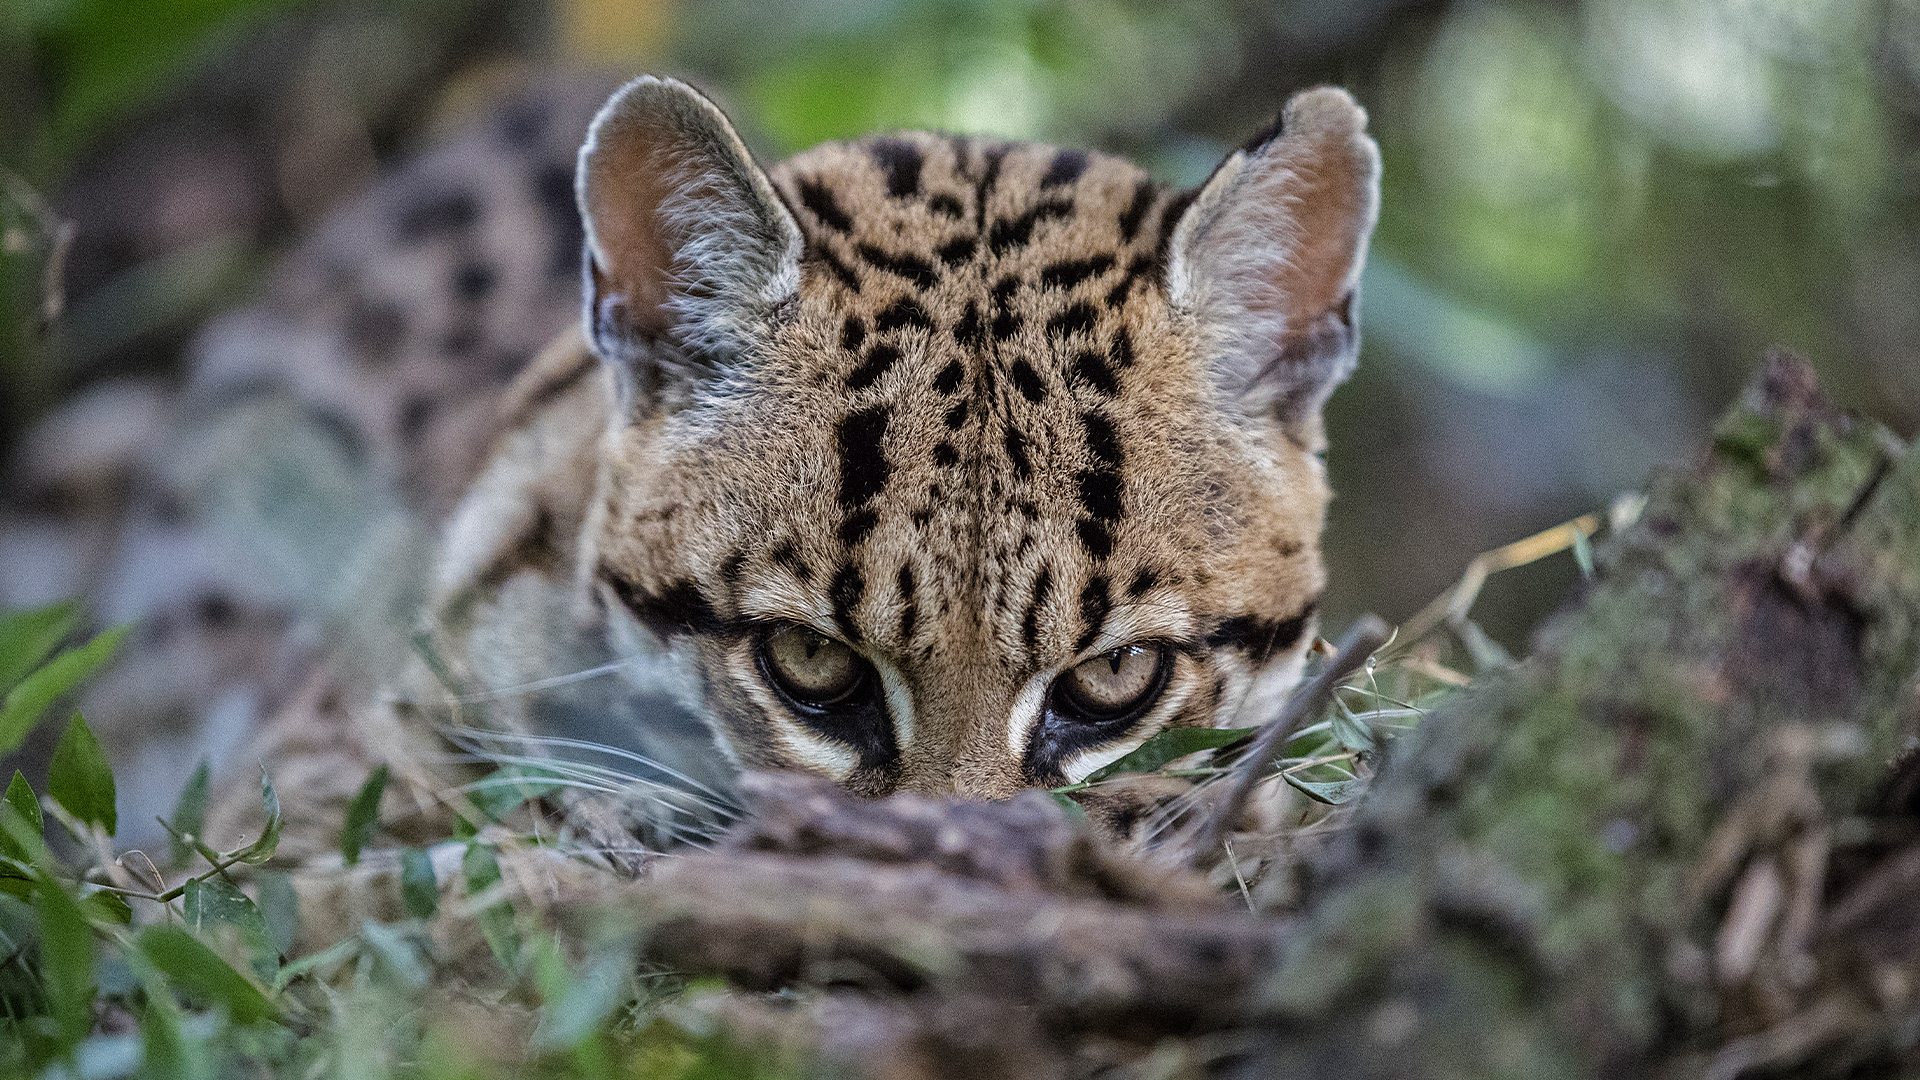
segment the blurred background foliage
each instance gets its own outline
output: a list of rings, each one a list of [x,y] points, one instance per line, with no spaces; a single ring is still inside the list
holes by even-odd
[[[922,126],[1094,145],[1132,155],[1170,180],[1197,182],[1229,147],[1266,122],[1291,90],[1324,81],[1349,85],[1370,108],[1386,160],[1385,207],[1364,293],[1368,341],[1361,372],[1331,409],[1336,617],[1365,608],[1401,618],[1449,582],[1473,553],[1602,504],[1693,445],[1771,342],[1810,353],[1838,399],[1912,432],[1920,407],[1920,0],[1589,0],[1583,3],[1246,0],[296,0],[4,0],[0,15],[0,115],[0,453],[14,447],[32,419],[103,379],[172,377],[186,336],[205,315],[239,301],[270,259],[394,158],[478,111],[490,92],[526,72],[566,65],[679,73],[717,93],[767,157],[875,128]],[[1560,595],[1573,567],[1548,562],[1494,584],[1482,609],[1487,627],[1511,642]]]

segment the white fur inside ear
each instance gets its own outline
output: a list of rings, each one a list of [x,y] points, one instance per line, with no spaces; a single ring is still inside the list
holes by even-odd
[[[586,323],[597,345],[608,360],[636,360],[657,349],[643,328],[664,325],[674,353],[691,356],[733,356],[749,349],[779,306],[798,293],[803,238],[771,183],[719,109],[693,89],[674,80],[643,76],[619,90],[594,119],[581,152],[577,186],[590,261]]]
[[[1280,134],[1258,146],[1236,150],[1205,184],[1176,227],[1169,246],[1168,285],[1173,304],[1191,315],[1214,366],[1222,397],[1257,413],[1281,412],[1295,416],[1318,411],[1327,393],[1350,374],[1358,354],[1352,307],[1368,241],[1378,215],[1378,151],[1364,130],[1365,115],[1345,92],[1324,88],[1297,95],[1288,105]]]

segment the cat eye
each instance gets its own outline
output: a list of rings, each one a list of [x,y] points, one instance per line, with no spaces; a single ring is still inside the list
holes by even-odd
[[[860,698],[872,672],[866,661],[845,644],[801,625],[786,625],[766,635],[759,643],[759,662],[763,675],[778,691],[802,708],[824,710],[846,705]]]
[[[1146,643],[1126,645],[1085,661],[1063,674],[1054,684],[1052,711],[1065,719],[1099,723],[1133,718],[1146,710],[1164,689],[1171,667],[1170,649],[1164,644]]]

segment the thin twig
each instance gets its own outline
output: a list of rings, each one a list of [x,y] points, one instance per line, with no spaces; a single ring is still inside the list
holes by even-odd
[[[1493,574],[1523,566],[1571,548],[1582,539],[1591,538],[1601,527],[1600,514],[1588,513],[1529,536],[1475,556],[1455,584],[1402,624],[1402,637],[1410,646],[1440,625],[1456,626],[1465,620],[1487,579]]]
[[[1267,776],[1276,757],[1301,722],[1323,704],[1341,680],[1358,668],[1393,636],[1390,628],[1377,616],[1363,615],[1347,630],[1332,657],[1320,671],[1295,690],[1279,714],[1263,726],[1238,764],[1227,793],[1201,827],[1195,855],[1211,852],[1220,846],[1257,783]]]

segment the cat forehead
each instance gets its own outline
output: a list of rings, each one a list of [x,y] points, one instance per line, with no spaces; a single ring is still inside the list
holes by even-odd
[[[777,166],[771,176],[806,238],[806,259],[816,271],[805,283],[851,311],[866,309],[879,318],[901,293],[934,293],[943,302],[980,305],[987,330],[1012,291],[1028,286],[1068,293],[1097,278],[1108,288],[1074,298],[1118,307],[1159,268],[1171,229],[1186,201],[1127,161],[1096,152],[1045,145],[905,132],[816,147]],[[1005,340],[1015,328],[1002,317],[996,337]]]

